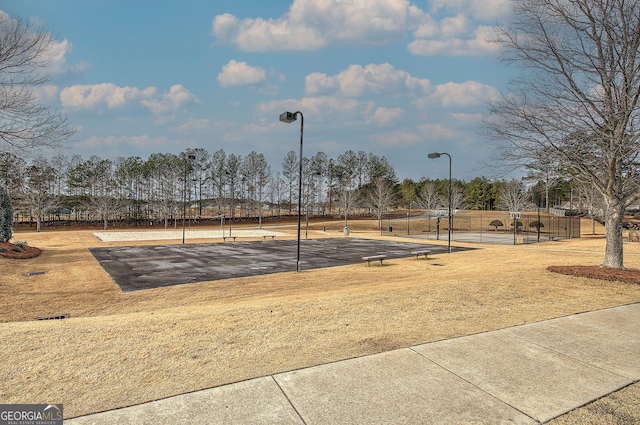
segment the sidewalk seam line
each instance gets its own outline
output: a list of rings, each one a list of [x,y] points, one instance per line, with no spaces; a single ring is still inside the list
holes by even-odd
[[[538,423],[542,423],[540,421],[524,412],[507,402],[495,396],[484,389],[473,383],[444,366],[422,354],[415,350],[414,347],[409,347],[409,349],[423,358],[455,376],[495,400],[511,408]]]
[[[276,379],[274,375],[269,375],[278,387],[288,402],[300,419],[304,425],[308,425],[304,419],[293,403],[284,390],[280,385]]]
[[[532,344],[561,356],[575,361],[582,364],[599,370],[613,375],[617,376],[626,380],[634,381],[634,379],[611,370],[606,369],[603,367],[593,364],[557,350],[558,349],[551,348],[536,342],[512,333],[507,329],[500,329],[496,331],[510,334],[509,335]]]

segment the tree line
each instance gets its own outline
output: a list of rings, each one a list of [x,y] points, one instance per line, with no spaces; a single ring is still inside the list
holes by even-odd
[[[111,224],[135,224],[160,221],[166,229],[186,216],[195,219],[256,218],[261,226],[263,217],[297,213],[299,160],[294,151],[288,152],[277,171],[267,162],[264,155],[254,151],[244,156],[226,153],[223,149],[212,152],[199,148],[176,154],[152,154],[145,160],[137,156],[121,157],[114,160],[93,156],[86,160],[78,155],[69,156],[38,157],[28,162],[16,155],[8,152],[0,153],[0,182],[11,200],[14,222],[34,222],[38,231],[44,221],[71,220],[81,222],[101,222],[105,229]],[[383,213],[401,209],[421,209],[432,210],[449,207],[449,179],[406,179],[400,182],[395,171],[385,157],[362,151],[347,151],[335,158],[329,158],[322,152],[302,159],[301,213],[313,216],[331,215],[344,217],[346,226],[349,215],[356,213],[374,215],[380,220]],[[528,187],[521,181],[490,180],[484,177],[478,177],[468,182],[456,178],[452,183],[451,203],[453,209],[505,210],[518,211],[536,206],[548,208],[550,195],[552,200],[568,200],[572,185],[564,180],[540,181]]]
[[[640,199],[640,65],[640,2],[624,0],[515,0],[509,25],[497,28],[493,41],[501,47],[501,60],[519,68],[521,74],[511,80],[505,93],[489,102],[489,114],[483,124],[484,133],[498,143],[499,162],[509,169],[529,169],[541,176],[546,204],[550,202],[550,172],[559,174],[596,203],[602,204],[606,235],[604,267],[624,269],[622,228],[626,209]],[[42,27],[36,27],[31,22],[12,18],[0,12],[0,150],[20,154],[24,151],[64,145],[74,131],[64,114],[39,103],[35,89],[48,81],[46,73],[53,37]],[[89,189],[83,188],[84,182],[69,184],[69,178],[49,177],[47,161],[39,159],[28,170],[27,183],[35,188],[40,180],[43,187],[57,178],[66,184],[66,197],[76,214],[83,208],[105,219],[126,208],[126,215],[138,218],[146,212],[165,217],[178,217],[180,201],[179,181],[180,167],[184,167],[183,212],[187,203],[187,172],[191,173],[190,154],[180,154],[167,180],[140,178],[137,169],[148,163],[138,158],[127,158],[105,163],[105,170],[126,181],[119,187],[99,182]],[[309,210],[314,190],[318,190],[318,203],[336,201],[346,219],[352,207],[367,201],[377,213],[395,202],[393,196],[398,194],[397,183],[378,176],[359,179],[353,168],[343,168],[344,176],[331,170],[326,175],[305,172],[305,210]],[[287,175],[291,170],[283,165],[280,179],[268,173],[250,179],[230,170],[215,175],[221,181],[228,175],[231,182],[229,210],[233,214],[236,187],[240,187],[242,199],[251,200],[259,216],[264,207],[263,196],[279,208],[288,184],[288,208],[291,212],[294,189]],[[54,198],[37,189],[13,191],[20,199],[19,209],[34,205],[32,214],[37,217]],[[199,202],[221,203],[220,186],[199,178]],[[505,186],[501,202],[509,201],[511,211],[522,201],[522,189],[514,182]],[[7,187],[1,187],[0,226],[8,227],[7,212],[13,210],[8,202]],[[210,198],[204,196],[207,183],[211,185]],[[448,197],[452,202],[461,190],[453,191]],[[142,187],[149,180],[157,187]],[[269,184],[263,177],[271,176]]]

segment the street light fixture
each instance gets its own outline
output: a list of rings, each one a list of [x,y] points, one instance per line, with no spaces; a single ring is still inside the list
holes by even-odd
[[[182,244],[186,243],[185,242],[185,226],[186,206],[187,176],[187,166],[189,162],[195,160],[195,155],[188,155],[187,159],[190,161],[185,160],[184,174],[183,195],[183,207],[182,230]]]
[[[302,183],[303,139],[303,133],[304,117],[301,111],[297,111],[293,113],[287,111],[281,114],[279,118],[280,122],[291,123],[296,121],[298,113],[301,117],[300,138],[300,147],[299,170],[298,204],[298,212],[297,235],[297,259],[296,268],[297,272],[300,272],[300,250],[301,228],[301,193]]]
[[[451,245],[452,211],[452,181],[451,172],[452,168],[451,163],[451,156],[447,153],[429,153],[428,156],[429,159],[434,159],[439,158],[443,155],[447,155],[449,158],[449,185],[448,208],[448,252],[451,253]]]

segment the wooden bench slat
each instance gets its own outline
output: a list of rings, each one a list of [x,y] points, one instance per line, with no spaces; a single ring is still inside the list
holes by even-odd
[[[432,253],[431,252],[430,250],[419,250],[417,251],[413,251],[412,254],[415,255],[416,255],[416,259],[418,259],[420,255],[424,255],[426,260],[428,258],[428,254]]]
[[[374,255],[376,256],[372,256],[362,257],[363,260],[366,261],[368,266],[369,266],[371,261],[374,261],[379,260],[381,265],[382,265],[383,260],[386,259],[386,255]]]

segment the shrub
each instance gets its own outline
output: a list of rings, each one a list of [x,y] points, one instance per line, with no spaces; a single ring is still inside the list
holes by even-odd
[[[499,220],[494,220],[489,223],[490,226],[494,226],[496,231],[498,230],[498,227],[501,227],[505,225]]]
[[[9,250],[5,247],[0,247],[0,252],[8,252]]]
[[[18,245],[14,245],[12,248],[12,251],[19,252],[23,252],[24,250],[22,246]]]

